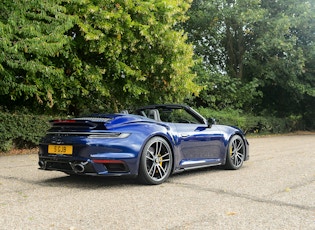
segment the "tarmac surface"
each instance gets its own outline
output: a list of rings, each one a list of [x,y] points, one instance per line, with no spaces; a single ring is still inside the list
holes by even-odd
[[[192,229],[300,229],[315,230],[315,134],[308,135],[293,135],[249,138],[250,148],[250,158],[240,170],[234,171],[225,170],[217,167],[191,171],[171,176],[167,182],[158,186],[143,186],[134,180],[118,178],[71,177],[60,172],[38,171],[37,154],[8,156],[0,156],[0,229],[54,229],[77,230],[90,229],[167,229],[171,230]]]

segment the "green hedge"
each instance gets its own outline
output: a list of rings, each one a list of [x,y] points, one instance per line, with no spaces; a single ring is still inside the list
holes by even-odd
[[[44,116],[21,114],[13,114],[0,111],[0,151],[8,151],[14,148],[29,148],[36,147],[40,140],[40,138],[44,136],[46,131],[49,127],[48,121],[53,118],[49,116]],[[204,116],[208,118],[215,118],[218,124],[237,126],[247,133],[263,134],[274,133],[280,133],[291,132],[297,130],[305,130],[301,117],[276,118],[274,117],[260,117],[249,115],[243,115],[240,111],[234,110],[216,111],[199,107],[198,111]]]
[[[0,112],[0,151],[8,151],[14,148],[30,148],[35,147],[38,145],[40,138],[44,136],[46,131],[50,127],[48,121],[52,118],[47,116],[42,116],[19,114],[13,114],[4,112]]]
[[[284,118],[278,118],[270,116],[271,117],[256,116],[244,114],[237,110],[232,110],[216,111],[209,109],[203,108],[199,108],[198,111],[204,116],[208,118],[215,118],[218,124],[222,124],[236,126],[242,129],[246,133],[264,134],[283,133],[291,132],[299,130],[304,130],[305,128],[304,121],[303,123],[302,117],[296,116],[292,116]]]

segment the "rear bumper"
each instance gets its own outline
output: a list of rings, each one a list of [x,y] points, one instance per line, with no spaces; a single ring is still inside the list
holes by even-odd
[[[112,161],[108,160],[100,161],[97,163],[90,159],[68,158],[60,158],[48,156],[39,156],[39,169],[43,170],[56,171],[60,171],[69,174],[87,175],[94,176],[135,176],[138,174],[130,172],[130,168],[126,162],[118,160]]]

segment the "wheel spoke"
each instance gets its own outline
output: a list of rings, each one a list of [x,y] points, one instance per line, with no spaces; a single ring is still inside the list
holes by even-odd
[[[239,141],[236,148],[238,152],[240,150],[241,150],[243,146],[242,142]]]
[[[234,166],[238,167],[238,166],[242,164],[245,153],[244,154],[244,150],[245,152],[243,142],[240,140],[235,139],[231,144],[232,148],[232,150],[230,154],[231,160]]]
[[[169,153],[167,151],[165,154],[161,156],[162,159],[166,157],[167,156],[169,156]]]
[[[232,159],[235,155],[235,151],[236,153],[235,149],[234,142],[232,145],[232,150],[230,154]]]
[[[162,145],[164,145],[160,142],[156,142],[155,156],[157,156],[161,153]]]
[[[236,157],[237,161],[237,166],[238,166],[242,163],[243,159],[242,155],[240,154],[239,153]]]
[[[236,166],[237,166],[242,162],[242,158],[238,156],[236,158]]]
[[[238,165],[237,162],[237,158],[236,157],[232,160],[234,161],[234,165],[237,166]]]
[[[146,156],[146,158],[152,161],[154,161],[154,152],[150,149],[148,149]]]
[[[164,168],[159,165],[157,165],[157,168],[161,179],[165,174],[165,172]]]
[[[244,156],[244,152],[242,148],[242,151],[238,152],[238,157],[242,158]]]
[[[148,174],[152,177],[153,177],[156,170],[156,164],[152,164],[152,165],[149,171],[148,170]]]
[[[155,145],[155,149],[153,154],[152,152],[152,160],[154,167],[152,167],[153,169],[150,175],[155,178],[161,178],[165,175],[167,166],[162,164],[164,162],[168,161],[168,159],[164,159],[165,157],[169,155],[169,153],[167,152],[163,154],[163,148],[164,146],[162,142],[156,142]]]
[[[237,157],[239,164],[242,162],[243,157],[240,153]]]
[[[153,162],[155,160],[153,158],[147,155],[146,158],[151,161]]]
[[[171,160],[169,159],[163,159],[159,162],[165,163],[163,162],[169,162]]]

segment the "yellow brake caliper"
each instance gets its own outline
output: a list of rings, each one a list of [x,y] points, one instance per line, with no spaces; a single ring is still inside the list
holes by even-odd
[[[161,154],[158,154],[159,159],[159,163],[162,168],[162,162],[163,158],[162,158]]]

